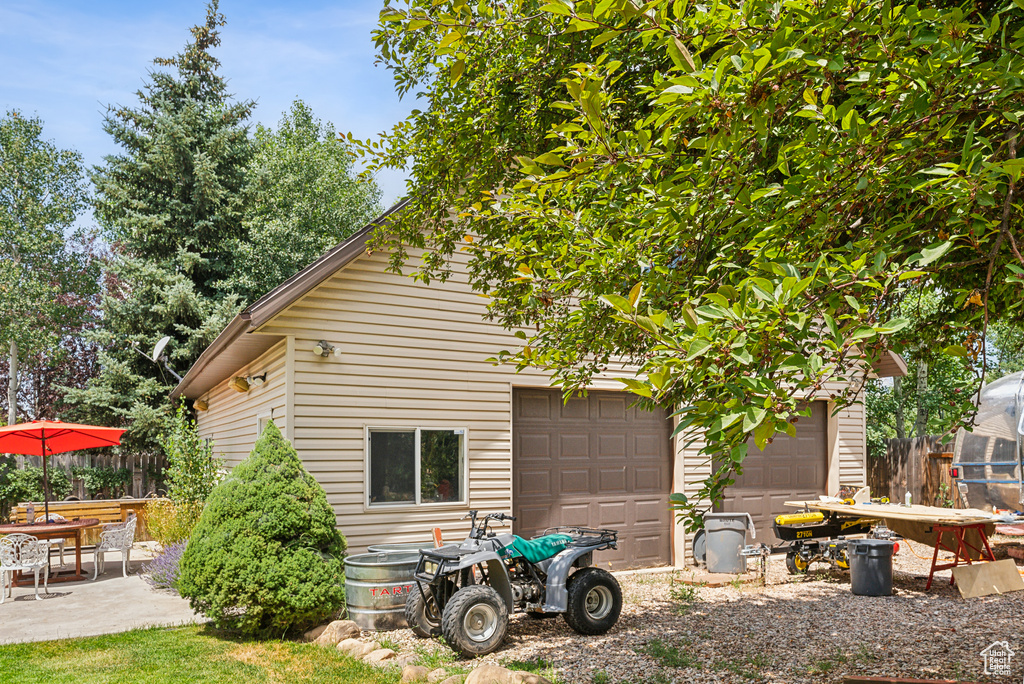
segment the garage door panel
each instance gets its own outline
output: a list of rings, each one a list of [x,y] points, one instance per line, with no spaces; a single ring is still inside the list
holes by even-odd
[[[769,476],[768,480],[769,484],[772,488],[787,488],[793,485],[793,466],[791,461],[787,460],[779,464],[772,464],[769,469]]]
[[[597,504],[598,515],[597,516],[598,527],[614,527],[617,528],[627,525],[627,504],[624,502],[602,502]]]
[[[517,444],[520,456],[520,462],[533,459],[550,460],[552,452],[550,435],[546,434],[536,434],[531,433],[518,435]]]
[[[634,452],[633,456],[638,459],[650,459],[654,460],[661,459],[663,454],[663,447],[662,442],[664,438],[663,434],[654,433],[656,434],[640,434],[634,435],[633,443],[634,445]]]
[[[563,504],[558,506],[559,524],[575,526],[587,526],[592,517],[590,509],[590,504],[583,503],[581,504]],[[546,527],[551,527],[557,525],[549,523]]]
[[[553,398],[550,394],[543,392],[523,392],[517,397],[519,401],[516,407],[517,414],[522,418],[535,418],[550,419],[550,415],[551,403]]]
[[[620,569],[668,564],[671,560],[671,515],[667,505],[671,478],[670,422],[665,412],[647,412],[629,408],[632,398],[618,393],[592,391],[586,399],[573,399],[569,406],[557,408],[562,400],[558,391],[518,390],[513,391],[513,426],[514,512],[519,518],[514,526],[516,533],[529,537],[558,524],[613,528],[620,532],[618,550],[601,551],[595,561],[599,566]],[[530,408],[531,401],[543,402],[547,409]],[[521,452],[529,448],[529,457],[523,458]],[[545,444],[548,451],[539,453]]]
[[[598,450],[597,457],[604,459],[610,459],[621,460],[626,458],[626,438],[624,434],[599,434],[597,438],[598,440]]]
[[[620,396],[601,395],[597,397],[598,413],[599,419],[612,421],[625,422],[627,405],[625,398]]]
[[[735,483],[727,489],[719,510],[731,512],[749,512],[754,521],[758,541],[777,542],[770,526],[775,516],[792,511],[784,505],[785,501],[816,498],[825,492],[827,480],[827,403],[818,401],[811,404],[811,416],[801,418],[796,425],[797,436],[777,435],[763,452],[751,444],[743,466],[743,474],[735,477]]]
[[[633,467],[634,481],[633,489],[635,493],[664,492],[667,486],[664,467],[638,467]]]
[[[585,434],[562,434],[557,436],[560,449],[559,456],[563,459],[578,459],[584,461],[588,461],[590,452],[589,435]]]
[[[591,492],[590,477],[590,469],[573,469],[560,471],[560,492],[564,494],[587,494]]]
[[[551,485],[551,473],[550,469],[532,469],[520,471],[516,473],[516,479],[518,486],[518,490],[527,496],[538,495],[553,497],[553,491]]]
[[[551,506],[526,506],[518,509],[516,515],[517,519],[516,524],[530,529],[542,529],[546,526],[545,521],[552,518]]]
[[[664,525],[668,517],[668,510],[661,498],[650,500],[640,500],[633,502],[634,516],[634,523],[639,525],[646,523],[651,523],[659,525]]]
[[[563,404],[558,397],[553,398],[559,405],[559,416],[565,420],[588,420],[590,408],[589,403],[586,398],[571,398],[568,402]],[[549,401],[553,399],[549,396]]]
[[[615,467],[601,467],[599,470],[599,488],[601,492],[607,494],[616,493],[625,494],[627,491],[627,468],[617,466]]]

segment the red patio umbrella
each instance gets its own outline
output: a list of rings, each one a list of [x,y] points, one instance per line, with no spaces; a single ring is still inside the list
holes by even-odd
[[[0,427],[0,453],[36,456],[42,457],[44,485],[44,504],[46,521],[49,520],[48,511],[49,489],[47,462],[50,455],[60,453],[107,446],[119,445],[124,429],[51,421],[33,421],[31,422]]]

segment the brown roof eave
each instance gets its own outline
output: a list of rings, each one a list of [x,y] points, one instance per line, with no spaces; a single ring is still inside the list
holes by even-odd
[[[243,334],[249,329],[251,324],[240,315],[236,315],[208,347],[202,353],[183,378],[170,394],[171,399],[176,399],[187,392],[190,387],[205,368]]]
[[[192,397],[205,392],[236,369],[251,361],[283,337],[257,335],[260,341],[252,340],[247,344],[237,344],[243,335],[254,332],[300,298],[364,252],[373,230],[387,222],[388,217],[405,207],[411,201],[406,199],[397,203],[373,221],[239,313],[199,357],[170,395],[173,400],[181,396]],[[233,352],[233,359],[220,365],[234,366],[224,374],[212,380],[204,372],[223,354]]]

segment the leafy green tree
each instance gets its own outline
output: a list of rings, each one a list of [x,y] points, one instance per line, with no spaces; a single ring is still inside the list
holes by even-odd
[[[102,347],[99,376],[84,390],[68,394],[92,421],[126,426],[125,443],[130,450],[154,450],[170,416],[167,395],[175,380],[146,357],[157,340],[168,334],[174,340],[168,347],[171,364],[180,370],[187,369],[240,306],[240,298],[220,286],[237,267],[235,246],[244,238],[245,172],[253,151],[245,124],[254,104],[250,101],[233,102],[211,51],[221,43],[218,28],[225,23],[215,0],[209,4],[205,22],[192,28],[192,39],[177,56],[154,60],[158,68],[138,95],[139,105],[110,107],[103,127],[123,149],[93,172],[95,214],[113,248],[102,303],[102,329],[93,337]]]
[[[749,437],[761,448],[779,431],[794,432],[800,402],[807,394],[846,405],[858,398],[865,367],[899,344],[893,334],[907,330],[918,345],[983,364],[988,322],[1024,318],[1021,211],[1016,187],[1024,167],[1018,153],[1024,86],[1024,13],[1012,0],[980,5],[951,5],[921,0],[898,6],[879,0],[854,3],[776,2],[700,5],[677,0],[579,0],[484,2],[410,0],[383,8],[376,43],[401,92],[415,92],[426,104],[372,147],[368,173],[383,166],[408,167],[414,202],[378,235],[378,246],[392,249],[394,268],[403,266],[406,244],[430,249],[418,274],[423,280],[447,276],[447,258],[459,248],[469,251],[472,284],[490,297],[492,316],[524,337],[523,347],[499,357],[515,364],[550,369],[568,394],[620,357],[642,365],[642,373],[626,385],[645,400],[678,408],[679,428],[716,466],[696,497],[675,496],[691,528],[741,469]],[[900,316],[900,302],[924,288],[940,299],[932,318]]]
[[[244,237],[234,246],[235,266],[223,289],[237,294],[246,302],[255,301],[363,226],[380,212],[380,191],[372,180],[360,180],[353,173],[353,146],[339,139],[332,126],[317,119],[305,103],[297,99],[274,130],[260,125],[255,132],[255,152],[248,166],[247,205],[249,209],[244,222]]]
[[[225,481],[214,489],[183,555],[177,588],[194,609],[211,618],[218,627],[236,629],[246,634],[280,636],[326,619],[344,604],[343,569],[344,539],[335,527],[335,516],[323,489],[303,467],[295,451],[271,420],[247,459],[233,469]]]
[[[990,350],[992,358],[992,366],[989,378],[993,380],[1008,374],[1024,370],[1024,325],[1006,321],[998,321],[990,331]]]
[[[168,497],[176,504],[202,506],[220,480],[223,461],[214,456],[212,444],[200,436],[195,424],[184,405],[179,405],[171,424],[170,428],[160,441],[167,458],[168,465],[165,475],[168,487]]]
[[[67,331],[81,328],[88,317],[91,296],[96,292],[98,272],[87,250],[76,249],[78,240],[66,238],[78,214],[85,207],[86,193],[81,154],[70,150],[62,150],[42,138],[43,122],[37,117],[27,117],[17,111],[9,111],[0,121],[0,342],[8,356],[6,404],[8,423],[18,422],[20,381],[25,371],[19,369],[20,363],[30,359],[37,360],[42,350],[50,358]],[[21,415],[40,416],[29,406],[24,406]]]

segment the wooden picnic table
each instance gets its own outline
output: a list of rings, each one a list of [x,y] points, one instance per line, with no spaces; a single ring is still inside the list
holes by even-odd
[[[82,537],[84,530],[98,526],[101,521],[97,518],[86,518],[62,522],[36,523],[19,523],[0,525],[0,534],[12,534],[17,533],[28,534],[40,539],[60,539],[75,538],[75,569],[74,574],[66,574],[56,573],[51,576],[50,581],[55,582],[77,581],[84,580],[81,561]],[[25,583],[31,583],[32,579],[22,579],[20,573],[14,584],[19,586]]]

